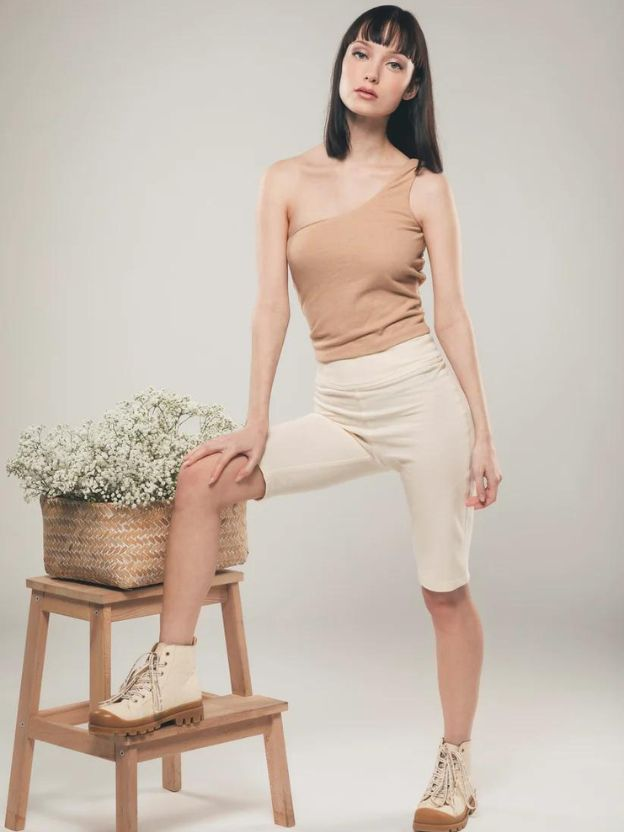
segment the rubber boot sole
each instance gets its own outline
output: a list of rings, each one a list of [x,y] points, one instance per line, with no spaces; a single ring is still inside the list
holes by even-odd
[[[91,733],[102,735],[114,734],[135,736],[150,733],[167,724],[175,722],[176,725],[197,724],[203,720],[203,699],[201,703],[192,703],[181,708],[174,708],[162,712],[155,717],[151,717],[131,722],[125,722],[114,716],[111,721],[101,722],[89,719],[88,728]]]
[[[442,821],[439,823],[432,823],[416,821],[413,822],[413,832],[459,832],[466,827],[469,816],[475,812],[477,807],[472,808],[468,808],[464,817],[455,820],[449,823],[448,821]]]

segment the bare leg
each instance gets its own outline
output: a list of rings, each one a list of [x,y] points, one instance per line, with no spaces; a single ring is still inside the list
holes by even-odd
[[[221,508],[226,505],[259,497],[264,494],[264,479],[258,467],[240,483],[235,483],[234,479],[247,460],[245,456],[234,457],[225,467],[216,483],[209,487],[208,481],[216,464],[220,459],[220,454],[212,454],[199,460],[188,468],[180,471],[177,482],[175,501],[168,537],[163,586],[163,603],[161,615],[159,640],[171,644],[191,644],[193,639],[203,600],[213,581],[216,569]]]
[[[444,721],[444,739],[455,744],[471,739],[472,727],[477,705],[480,676],[483,659],[483,634],[479,615],[470,594],[469,586],[467,584],[449,592],[435,592],[422,587],[426,605],[432,617],[435,632],[439,690],[441,698]]]

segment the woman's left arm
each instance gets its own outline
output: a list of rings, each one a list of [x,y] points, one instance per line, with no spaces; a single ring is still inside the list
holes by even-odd
[[[475,430],[475,438],[471,466],[477,494],[467,498],[466,503],[478,509],[487,507],[496,500],[498,488],[502,475],[498,463],[486,406],[484,390],[477,356],[475,339],[471,320],[465,304],[461,268],[461,246],[459,221],[450,184],[443,173],[434,173],[426,169],[414,180],[410,195],[410,202],[413,213],[422,227],[429,258],[434,299],[434,327],[435,333],[469,402]]]

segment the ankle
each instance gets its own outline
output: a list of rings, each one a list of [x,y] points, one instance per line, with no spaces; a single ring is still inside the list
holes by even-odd
[[[159,642],[170,645],[187,646],[192,646],[194,639],[188,640],[173,639],[163,638],[162,635],[159,635]]]
[[[447,742],[454,745],[458,746],[465,742],[470,741],[470,737],[462,739],[452,738],[448,736],[443,736],[443,742]]]

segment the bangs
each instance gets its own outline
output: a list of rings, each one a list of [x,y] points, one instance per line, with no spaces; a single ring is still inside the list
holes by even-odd
[[[380,6],[370,10],[359,19],[357,31],[353,33],[352,40],[359,39],[368,40],[384,46],[402,54],[416,64],[417,48],[415,33],[409,23],[409,19],[404,22],[408,25],[402,25],[402,11],[395,6]]]

